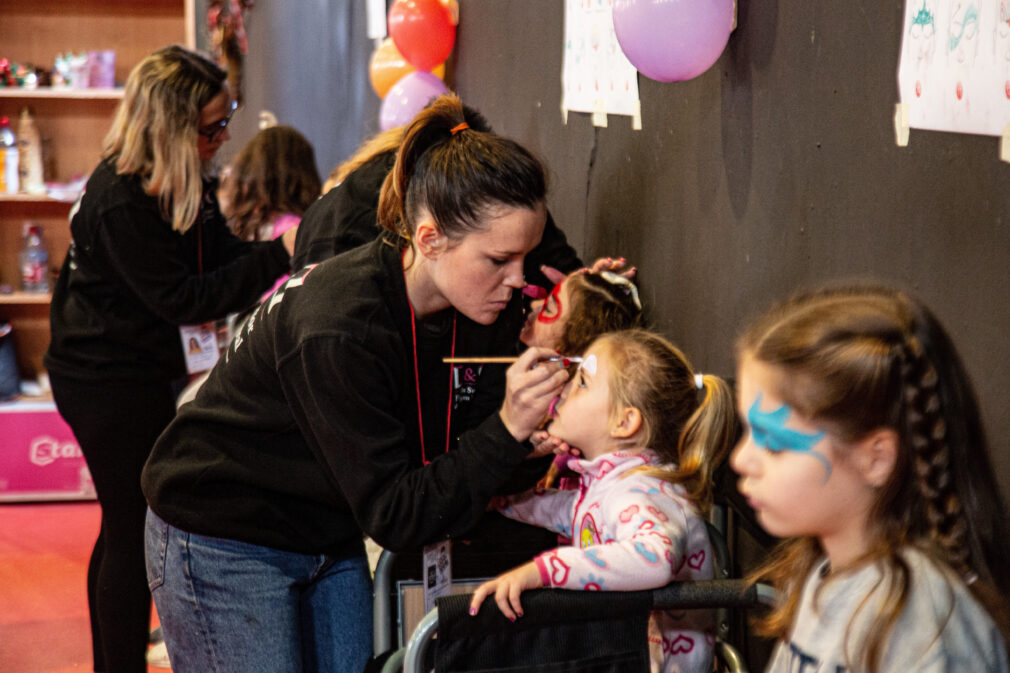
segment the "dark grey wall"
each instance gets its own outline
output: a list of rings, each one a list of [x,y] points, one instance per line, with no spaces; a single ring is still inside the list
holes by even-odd
[[[911,288],[932,307],[949,328],[976,383],[1004,491],[1010,490],[1009,419],[1005,402],[1010,383],[1010,273],[1010,166],[999,161],[997,138],[912,130],[908,148],[896,148],[892,123],[904,2],[812,3],[805,0],[740,0],[737,28],[720,60],[704,75],[685,83],[661,83],[639,77],[643,130],[632,132],[629,118],[610,116],[608,128],[592,128],[588,114],[571,114],[565,126],[559,112],[564,3],[559,0],[463,0],[457,46],[456,89],[467,102],[482,110],[499,132],[518,138],[542,154],[553,170],[551,209],[585,259],[621,253],[641,268],[640,279],[658,328],[684,348],[699,369],[732,375],[732,341],[746,318],[799,287],[837,278],[871,278]]]
[[[640,77],[643,131],[631,131],[629,118],[610,116],[608,128],[592,128],[588,115],[572,113],[564,126],[559,109],[564,3],[560,0],[462,0],[453,84],[465,101],[482,110],[499,132],[515,137],[540,153],[552,169],[551,210],[584,258],[621,253],[641,268],[640,281],[658,328],[683,347],[699,369],[732,375],[731,343],[747,317],[801,286],[836,278],[867,277],[907,286],[925,299],[950,329],[977,384],[1003,489],[1010,492],[1010,418],[1004,400],[1010,385],[1010,273],[1010,166],[998,161],[996,138],[912,130],[908,148],[895,147],[892,121],[904,1],[812,3],[805,0],[739,0],[738,27],[722,57],[710,71],[690,82],[664,84]],[[322,174],[351,153],[363,138],[377,131],[378,100],[367,81],[372,42],[365,37],[365,4],[359,0],[258,2],[249,19],[251,48],[247,63],[247,107],[222,155],[227,160],[255,131],[256,110],[266,107],[302,131],[314,142]]]
[[[267,0],[254,3],[254,8],[245,15],[250,48],[245,60],[245,103],[232,125],[232,139],[218,154],[222,165],[232,158],[258,130],[258,112],[269,109],[278,117],[279,123],[295,127],[313,143],[320,175],[324,179],[335,165],[349,156],[364,138],[378,131],[378,112],[381,101],[370,87],[367,65],[375,44],[367,38],[365,3],[361,0],[300,0],[288,1]],[[198,47],[206,48],[206,0],[197,0]]]

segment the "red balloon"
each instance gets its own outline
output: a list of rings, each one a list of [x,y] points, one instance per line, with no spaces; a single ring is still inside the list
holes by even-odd
[[[420,70],[430,70],[445,61],[451,52],[454,44],[456,30],[451,11],[447,4],[441,0],[395,0],[388,13],[388,29],[397,49],[411,65]]]

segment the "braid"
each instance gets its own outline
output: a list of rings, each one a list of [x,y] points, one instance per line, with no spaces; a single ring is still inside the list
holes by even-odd
[[[971,554],[964,509],[952,478],[951,455],[938,389],[938,375],[919,341],[913,336],[909,336],[904,347],[901,375],[904,390],[905,420],[918,489],[924,504],[929,528],[928,533],[940,547],[952,568],[965,579],[971,574]]]

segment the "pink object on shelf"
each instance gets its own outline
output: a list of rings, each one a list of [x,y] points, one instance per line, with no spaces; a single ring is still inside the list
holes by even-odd
[[[88,86],[94,88],[113,88],[115,85],[115,50],[98,50],[88,52],[87,60],[88,70]]]
[[[76,500],[95,499],[94,485],[79,446],[69,427],[58,413],[53,402],[32,402],[18,401],[0,404],[0,502],[23,501]]]

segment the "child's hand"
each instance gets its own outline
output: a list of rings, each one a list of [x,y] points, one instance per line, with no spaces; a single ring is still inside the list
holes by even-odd
[[[632,280],[637,272],[637,268],[633,266],[626,269],[626,261],[624,257],[617,258],[607,257],[596,259],[591,267],[585,267],[572,272],[573,274],[582,273],[588,273],[597,274],[603,271],[611,271]],[[555,284],[562,282],[568,275],[552,267],[545,265],[541,265],[540,270],[549,281]]]
[[[624,257],[616,258],[606,257],[597,259],[589,269],[589,273],[597,274],[603,271],[610,271],[618,274],[630,280],[634,278],[637,271],[636,267],[625,268],[626,261]]]
[[[470,606],[470,615],[476,615],[485,598],[493,593],[497,604],[500,610],[509,621],[514,621],[523,615],[520,599],[521,592],[543,586],[539,570],[535,562],[531,561],[480,585],[474,593]]]

